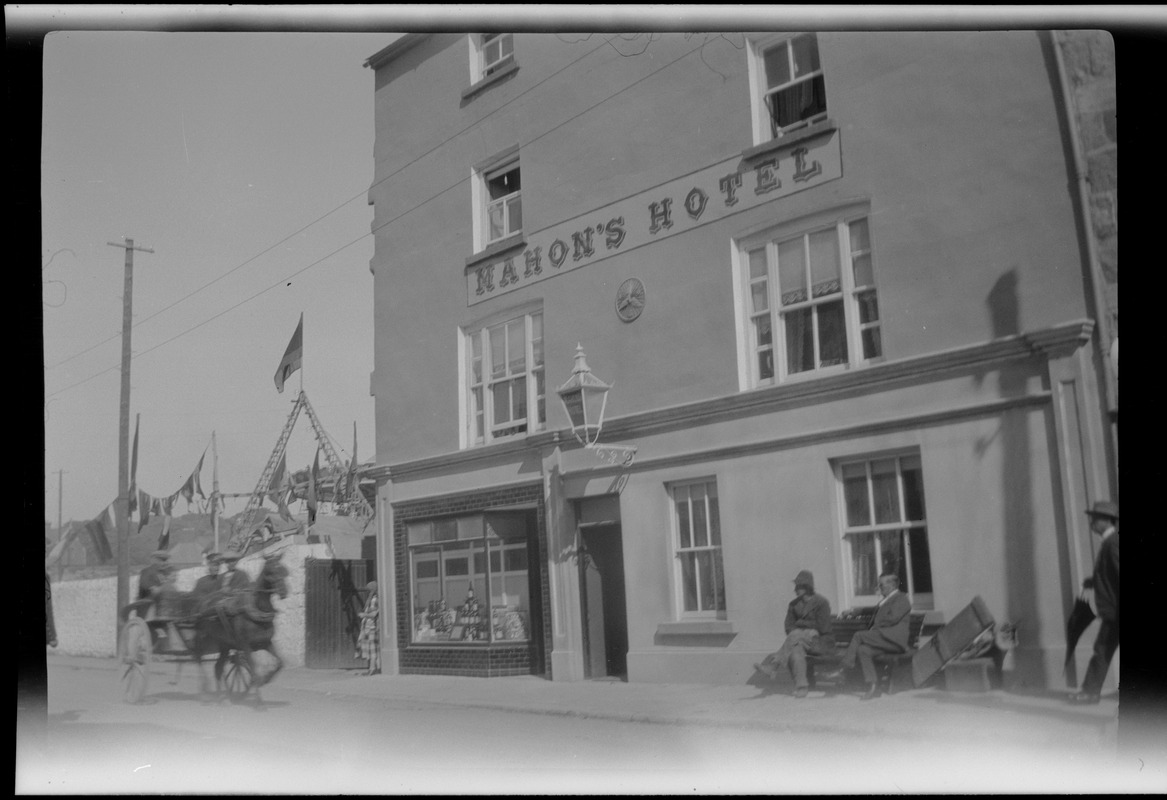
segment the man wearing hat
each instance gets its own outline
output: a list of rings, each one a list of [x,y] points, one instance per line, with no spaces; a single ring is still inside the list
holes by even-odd
[[[238,562],[243,555],[236,551],[227,551],[220,556],[219,560],[223,565],[225,570],[219,579],[219,588],[231,592],[244,591],[250,588],[251,581],[245,572],[237,569]]]
[[[207,574],[199,578],[192,591],[196,597],[202,597],[215,591],[219,588],[219,564],[220,554],[216,552],[208,552],[205,556],[205,561],[207,568]]]
[[[1092,603],[1101,622],[1095,641],[1093,654],[1080,690],[1068,698],[1070,702],[1076,704],[1094,704],[1099,702],[1103,683],[1109,668],[1110,661],[1119,645],[1119,539],[1118,530],[1119,514],[1118,505],[1109,501],[1098,501],[1086,512],[1090,519],[1091,532],[1101,537],[1101,543],[1095,563],[1093,576],[1084,582],[1084,596]]]
[[[808,695],[807,654],[831,654],[835,648],[831,628],[829,600],[815,593],[813,574],[807,570],[801,570],[794,580],[796,598],[789,603],[784,624],[786,637],[781,648],[755,667],[773,679],[777,677],[778,670],[784,667],[789,669],[795,681],[794,697],[804,698]]]
[[[158,590],[166,581],[168,573],[173,570],[169,562],[169,553],[163,549],[153,553],[151,557],[151,563],[140,572],[138,599],[141,600],[154,598]]]

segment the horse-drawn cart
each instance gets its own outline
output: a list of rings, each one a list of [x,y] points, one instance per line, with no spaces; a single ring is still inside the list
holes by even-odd
[[[205,644],[199,638],[198,617],[191,598],[183,598],[177,609],[174,604],[158,604],[159,615],[150,618],[148,613],[154,601],[148,599],[136,601],[123,608],[122,614],[124,621],[119,643],[119,655],[124,668],[122,679],[124,700],[137,704],[148,692],[151,661],[156,659],[176,663],[179,673],[183,663],[196,663],[202,680],[202,659],[209,654],[219,655],[218,648]],[[225,688],[230,696],[238,698],[246,694],[252,684],[253,668],[246,653],[230,649],[224,675]]]
[[[215,673],[217,688],[225,688],[231,699],[240,699],[253,689],[259,701],[259,687],[270,681],[282,668],[283,662],[274,644],[274,622],[277,612],[272,603],[272,595],[287,598],[287,568],[282,564],[279,551],[264,555],[261,572],[252,587],[238,591],[216,591],[202,596],[170,589],[161,590],[155,598],[139,600],[124,607],[121,613],[123,625],[119,640],[119,656],[125,668],[122,681],[125,700],[136,704],[148,690],[150,663],[156,657],[176,663],[176,680],[183,663],[196,663],[201,685],[206,692],[207,683],[202,667],[203,656],[216,654]],[[275,660],[274,670],[257,675],[253,653],[263,650]]]

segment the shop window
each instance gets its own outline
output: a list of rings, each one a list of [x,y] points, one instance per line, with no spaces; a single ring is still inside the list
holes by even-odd
[[[543,320],[541,311],[533,311],[466,332],[465,364],[467,389],[466,416],[467,443],[472,445],[483,444],[541,429],[546,421],[546,397],[543,358]]]
[[[874,605],[879,601],[878,576],[889,571],[899,575],[901,589],[909,594],[915,608],[932,609],[933,589],[922,467],[919,455],[911,454],[840,463],[837,468],[843,507],[843,536],[847,567],[849,601],[856,606]]]
[[[675,569],[679,617],[695,617],[724,618],[726,609],[718,499],[715,480],[672,485]]]
[[[476,82],[490,77],[514,61],[513,44],[513,33],[495,33],[471,35],[472,48],[471,65],[472,81]]]
[[[412,606],[412,641],[416,643],[478,643],[528,640],[530,627],[530,591],[528,574],[529,518],[521,514],[479,515],[412,523],[407,528]],[[456,534],[443,540],[438,534],[443,529]]]
[[[741,316],[745,324],[744,345],[749,387],[770,385],[801,374],[820,374],[882,359],[883,351],[869,224],[867,216],[820,217],[806,226],[753,237],[742,244],[739,254],[742,287]]]
[[[820,61],[817,35],[811,33],[770,37],[759,42],[750,42],[750,74],[754,95],[755,145],[782,136],[827,118],[827,108],[824,76]]]

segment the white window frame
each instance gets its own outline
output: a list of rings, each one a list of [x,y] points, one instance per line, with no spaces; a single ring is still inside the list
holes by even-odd
[[[918,462],[922,485],[926,483],[923,459],[917,449],[903,449],[835,460],[833,465],[836,482],[842,558],[842,573],[846,607],[875,606],[881,598],[877,588],[874,594],[858,594],[854,576],[854,560],[852,550],[855,534],[875,534],[886,531],[923,530],[928,542],[929,570],[933,586],[931,592],[917,591],[914,584],[911,536],[904,537],[906,583],[901,583],[900,590],[909,596],[914,610],[928,610],[934,608],[935,571],[931,556],[931,530],[928,522],[927,503],[927,490],[923,488],[923,520],[907,520],[903,475],[903,461],[908,458]],[[899,521],[875,523],[872,472],[872,463],[894,459]],[[848,516],[843,473],[845,468],[863,464],[866,470],[867,504],[870,517],[868,525],[851,525]],[[882,545],[877,534],[874,538],[877,577],[883,572]]]
[[[521,167],[517,147],[514,147],[474,168],[472,172],[472,233],[476,252],[493,243],[500,241],[522,232],[522,193],[520,189],[498,198],[490,198],[489,184],[491,180],[512,170],[518,170],[521,185]],[[496,206],[502,206],[505,225],[501,234],[492,238],[490,234],[490,225],[489,221],[491,209]],[[517,225],[512,218],[512,205],[516,201],[519,208],[519,220]]]
[[[692,619],[726,619],[728,603],[724,564],[724,537],[722,533],[720,503],[718,501],[716,519],[719,544],[712,544],[713,518],[710,514],[710,486],[714,497],[720,497],[715,476],[672,482],[666,485],[670,511],[670,544],[674,590],[675,618],[679,620]],[[689,553],[716,552],[716,563],[720,564],[720,574],[714,576],[715,585],[720,581],[722,608],[703,608],[699,589],[701,585],[700,577],[696,579],[696,594],[697,609],[685,609],[685,580],[683,558]],[[692,489],[695,485],[705,487],[703,502],[708,536],[705,545],[697,545],[690,538],[690,547],[683,546],[680,527],[681,522],[677,510],[678,501],[677,490],[682,489],[686,490],[689,522],[692,531],[693,509]],[[694,563],[699,566],[699,560],[694,559]]]
[[[758,39],[748,38],[748,73],[750,88],[752,126],[755,146],[773,140],[827,118],[827,110],[807,119],[794,123],[775,133],[771,125],[771,116],[765,99],[767,95],[798,83],[824,76],[822,53],[818,48],[818,35],[810,32],[777,34]],[[764,55],[767,51],[786,43],[790,54],[789,44],[801,36],[814,36],[819,62],[819,69],[793,79],[778,87],[768,87],[764,61]],[[793,76],[793,64],[790,71]]]
[[[470,65],[471,83],[476,83],[486,79],[514,60],[514,34],[509,32],[472,34],[468,37],[470,45]],[[498,53],[492,50],[497,43]]]
[[[487,445],[540,431],[546,427],[546,383],[543,344],[545,337],[542,303],[538,303],[492,316],[459,330],[460,445],[462,449]],[[491,376],[492,356],[489,331],[503,327],[504,347],[509,349],[510,344],[505,327],[518,322],[523,325],[524,367],[522,374],[505,371],[502,376]],[[520,377],[525,378],[526,417],[494,425],[494,385],[515,382]],[[480,345],[481,371],[477,382],[474,377],[475,339]],[[526,428],[509,434],[505,430],[524,424]],[[482,415],[481,435],[479,435],[478,416]]]
[[[733,250],[733,282],[737,299],[735,306],[739,348],[739,384],[742,391],[800,380],[811,379],[880,362],[886,358],[882,337],[882,322],[878,312],[879,298],[873,224],[869,208],[865,204],[824,212],[745,236],[736,241]],[[828,300],[815,299],[809,289],[807,299],[786,306],[781,306],[782,288],[779,284],[778,245],[799,237],[806,237],[834,228],[840,271],[840,291]],[[785,314],[831,302],[841,297],[843,304],[847,360],[841,364],[822,366],[818,356],[820,341],[817,311],[812,318],[812,333],[816,364],[809,369],[791,373],[787,360]],[[773,376],[763,377],[758,355],[768,347],[760,340],[754,319],[769,315]],[[750,277],[750,255],[764,250],[766,262],[765,280]],[[851,226],[856,224],[866,219],[867,248],[852,249]],[[862,285],[856,283],[856,263],[867,258],[873,280]],[[752,292],[754,285],[765,282],[766,311],[757,310]],[[869,295],[874,295],[875,318],[862,322],[862,300]],[[879,351],[870,357],[865,354],[864,334],[871,331]]]

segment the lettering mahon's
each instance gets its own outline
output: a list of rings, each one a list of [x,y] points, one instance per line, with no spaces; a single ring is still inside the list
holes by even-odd
[[[746,177],[741,168],[735,168],[732,161],[711,165],[688,176],[606,207],[609,212],[621,212],[587,227],[580,219],[543,232],[539,244],[526,248],[521,258],[516,254],[474,268],[474,278],[468,278],[468,290],[473,286],[472,303],[483,300],[492,293],[507,291],[522,284],[542,280],[560,270],[567,270],[618,251],[623,246],[639,247],[656,238],[687,230],[686,220],[691,224],[708,222],[841,176],[841,154],[837,135],[801,144],[744,168],[753,173],[752,192],[742,192]],[[674,218],[674,202],[680,205]]]

